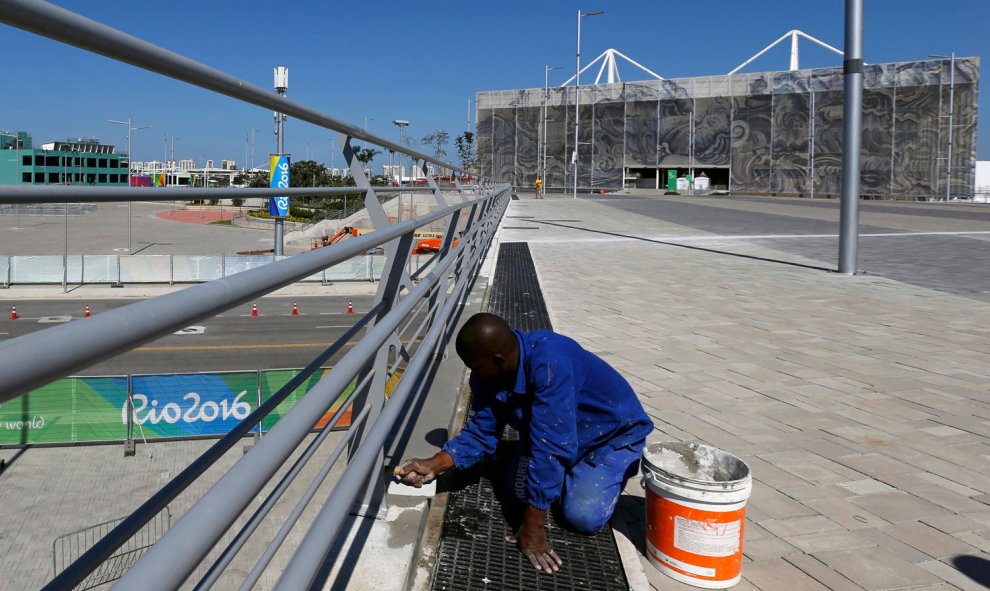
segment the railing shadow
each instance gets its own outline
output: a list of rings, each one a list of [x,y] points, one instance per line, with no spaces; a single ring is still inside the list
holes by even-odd
[[[638,236],[575,226],[536,219],[527,221],[593,233],[636,240],[669,246],[710,253],[784,265],[826,272],[835,272],[835,269],[771,258],[732,252],[654,239]]]
[[[978,556],[970,555],[960,555],[952,558],[952,563],[960,572],[968,577],[978,584],[990,589],[990,560]]]

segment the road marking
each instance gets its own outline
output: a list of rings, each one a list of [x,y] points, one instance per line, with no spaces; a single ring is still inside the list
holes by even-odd
[[[74,318],[71,316],[48,316],[44,317],[41,317],[38,319],[38,323],[62,323],[69,322]]]
[[[344,312],[331,312],[333,313],[327,312],[321,312],[320,315],[345,315],[348,313]]]
[[[354,326],[352,325],[327,325],[323,326],[319,326],[315,327],[318,329],[329,328],[351,328]]]
[[[204,334],[207,327],[195,325],[187,327],[175,332],[174,334],[179,335],[187,335]]]
[[[333,343],[323,342],[318,343],[253,344],[245,345],[230,345],[176,346],[162,346],[142,347],[134,350],[137,351],[205,351],[228,350],[261,349],[302,348],[320,348],[325,349]],[[357,341],[353,341],[346,344],[353,346]]]

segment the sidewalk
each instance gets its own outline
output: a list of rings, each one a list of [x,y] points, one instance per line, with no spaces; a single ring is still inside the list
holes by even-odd
[[[759,240],[729,239],[704,230],[707,220],[727,213],[735,224],[763,214],[766,235],[780,234],[773,211],[798,224],[803,208],[809,224],[836,214],[791,199],[756,204],[730,198],[626,199],[570,199],[554,196],[540,202],[524,194],[507,210],[500,241],[529,241],[555,327],[605,358],[630,380],[657,426],[652,440],[705,441],[744,458],[756,478],[747,514],[742,590],[985,589],[990,579],[990,303],[873,275],[843,276],[822,270],[835,267],[835,258],[808,258]],[[911,209],[885,208],[883,213],[861,213],[861,225],[896,232],[964,232],[945,245],[970,265],[972,282],[985,281],[980,272],[990,224],[946,218],[906,204]],[[628,531],[650,587],[667,591],[690,588],[659,573],[643,556],[642,488],[631,481],[615,527]],[[927,258],[917,251],[910,275],[926,282]],[[667,206],[709,212],[695,220],[664,212]]]

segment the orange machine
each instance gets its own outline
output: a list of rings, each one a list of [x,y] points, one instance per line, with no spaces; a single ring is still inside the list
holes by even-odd
[[[340,241],[346,236],[358,236],[358,229],[351,227],[342,227],[334,236],[324,235],[319,238],[314,238],[312,241],[312,249],[322,248],[333,244]]]
[[[418,240],[413,251],[414,254],[426,254],[438,252],[442,245],[443,237],[441,236],[430,237]],[[459,241],[455,239],[451,247],[456,247]]]

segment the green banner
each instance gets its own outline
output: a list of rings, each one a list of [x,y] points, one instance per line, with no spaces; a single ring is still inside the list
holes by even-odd
[[[135,440],[208,436],[219,436],[227,433],[258,407],[259,387],[262,400],[267,400],[297,374],[299,369],[261,371],[184,374],[136,375],[131,378],[134,408],[132,436]],[[0,405],[0,447],[36,444],[121,441],[127,439],[127,376],[73,377],[60,380]],[[268,431],[331,370],[322,368],[307,379],[262,421],[262,429]],[[354,387],[353,382],[313,428],[325,426]],[[338,426],[350,426],[350,410],[346,410]]]

